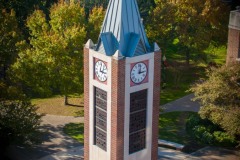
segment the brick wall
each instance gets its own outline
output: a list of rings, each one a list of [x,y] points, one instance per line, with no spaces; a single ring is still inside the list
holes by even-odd
[[[158,154],[158,130],[159,114],[160,96],[160,90],[161,72],[161,52],[155,52],[154,59],[154,81],[153,98],[153,108],[152,125],[152,160],[157,160]]]
[[[125,59],[117,60],[113,59],[112,62],[112,92],[111,113],[111,160],[123,160],[124,154],[124,120],[125,100]]]
[[[234,64],[238,61],[235,60],[238,58],[239,50],[239,37],[240,31],[235,29],[229,28],[228,38],[228,42],[227,57],[226,64],[229,65]]]
[[[88,48],[84,48],[84,160],[89,160],[89,50]]]

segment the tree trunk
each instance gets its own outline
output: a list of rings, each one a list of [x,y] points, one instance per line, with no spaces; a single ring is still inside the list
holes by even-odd
[[[64,97],[64,105],[68,105],[68,96],[66,94]]]
[[[188,49],[186,51],[186,66],[189,67],[190,61],[190,53]]]

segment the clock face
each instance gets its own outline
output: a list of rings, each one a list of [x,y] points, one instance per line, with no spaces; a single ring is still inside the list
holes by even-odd
[[[143,82],[146,77],[148,73],[147,65],[145,63],[141,62],[140,62],[138,63],[137,63],[132,67],[131,72],[131,78],[132,82],[136,84],[141,84],[139,83]]]
[[[100,61],[100,60],[96,62],[95,65],[95,74],[99,81],[103,82],[107,80],[107,68],[106,64],[102,61]]]

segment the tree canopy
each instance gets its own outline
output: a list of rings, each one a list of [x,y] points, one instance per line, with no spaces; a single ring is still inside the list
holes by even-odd
[[[162,46],[167,48],[166,43],[169,44],[173,43],[173,40],[176,40],[180,52],[185,53],[186,57],[186,63],[189,64],[191,54],[196,53],[198,54],[202,52],[211,45],[217,46],[221,45],[225,45],[227,41],[227,29],[229,14],[229,7],[224,3],[220,0],[206,0],[202,1],[182,0],[175,1],[169,0],[160,0],[156,2],[156,7],[150,15],[150,20],[147,27],[148,33],[150,39],[156,39]]]
[[[0,79],[6,79],[6,72],[12,63],[14,63],[15,59],[17,56],[17,48],[16,44],[23,39],[21,32],[18,28],[17,20],[16,19],[14,10],[10,10],[9,12],[5,9],[0,8],[0,36],[1,34],[0,43],[0,70],[1,72]]]
[[[27,26],[30,32],[30,46],[26,42],[22,42],[23,50],[20,50],[19,57],[12,68],[12,74],[14,79],[21,82],[25,89],[34,89],[32,90],[43,95],[47,95],[51,94],[56,90],[65,95],[76,92],[81,93],[82,92],[83,78],[82,62],[83,54],[82,50],[86,37],[86,27],[84,10],[79,3],[75,3],[74,1],[70,1],[70,3],[64,2],[60,2],[54,5],[50,9],[50,20],[48,21],[43,11],[39,10],[35,10],[33,14],[27,19]]]
[[[240,68],[239,64],[234,66],[228,67],[224,66],[220,68],[216,68],[211,70],[207,72],[207,79],[201,83],[197,84],[190,89],[193,91],[196,97],[195,100],[200,100],[202,106],[199,113],[202,118],[208,119],[214,123],[219,125],[226,131],[230,134],[236,136],[240,139],[240,80]]]

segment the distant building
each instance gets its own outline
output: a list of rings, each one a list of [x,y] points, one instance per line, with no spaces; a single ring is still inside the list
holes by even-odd
[[[238,9],[239,10],[231,11],[230,15],[229,26],[228,42],[227,57],[227,65],[235,64],[240,62],[240,10]]]

